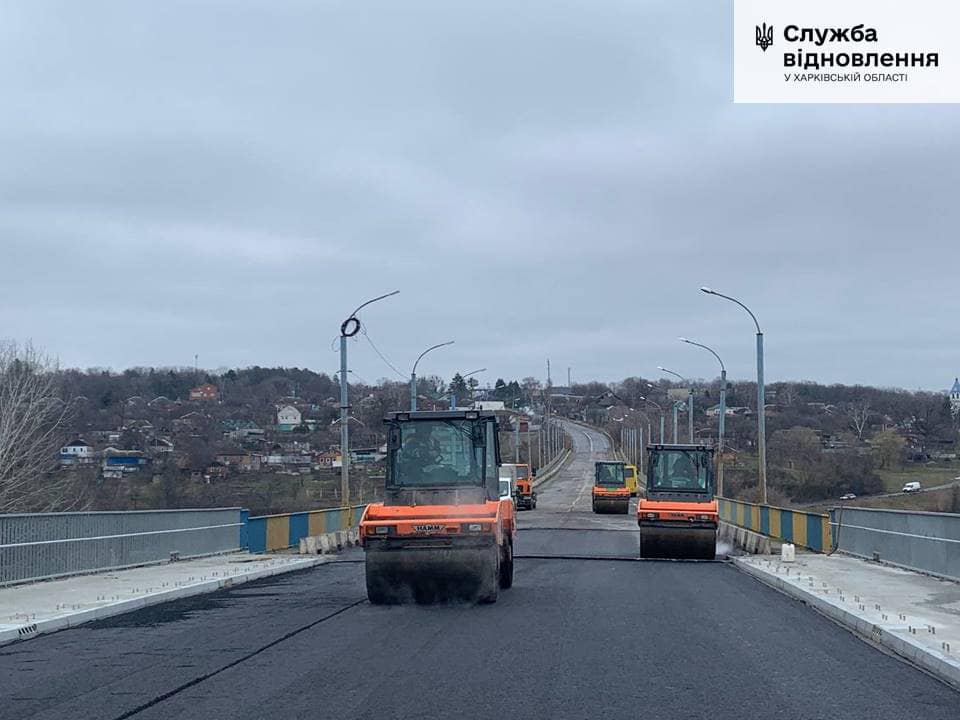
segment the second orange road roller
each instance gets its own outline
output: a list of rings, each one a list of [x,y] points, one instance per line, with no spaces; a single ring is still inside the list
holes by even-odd
[[[643,497],[638,501],[637,519],[640,530],[640,556],[646,558],[697,559],[715,559],[719,518],[717,503],[714,493],[714,449],[705,445],[656,444],[648,447],[647,487]]]
[[[605,513],[628,514],[631,494],[625,475],[625,464],[621,462],[602,461],[595,464],[595,478],[592,493],[592,508],[594,513]]]

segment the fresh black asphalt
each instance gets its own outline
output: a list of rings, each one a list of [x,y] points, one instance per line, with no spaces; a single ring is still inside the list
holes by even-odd
[[[519,534],[515,585],[496,604],[373,607],[364,600],[362,553],[354,551],[327,565],[141,611],[0,648],[0,718],[68,720],[130,718],[149,720],[242,718],[449,719],[461,718],[760,719],[957,720],[960,716],[960,694],[910,666],[875,649],[804,606],[742,574],[727,563],[627,562],[636,544],[633,516],[610,516],[601,529],[589,518],[577,529],[574,508],[566,518],[543,517]]]

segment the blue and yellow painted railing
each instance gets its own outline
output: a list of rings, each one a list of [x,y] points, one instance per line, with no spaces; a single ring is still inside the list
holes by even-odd
[[[718,498],[719,512],[721,521],[818,552],[829,553],[833,546],[829,516],[824,514],[805,512],[801,510],[789,509],[722,498]]]
[[[297,546],[301,538],[349,529],[358,525],[364,509],[366,505],[359,505],[346,508],[338,508],[245,518],[246,547],[253,553],[269,552]]]

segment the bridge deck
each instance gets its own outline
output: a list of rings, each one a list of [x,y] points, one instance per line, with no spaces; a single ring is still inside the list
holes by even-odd
[[[954,720],[960,712],[960,695],[933,678],[857,639],[814,611],[723,563],[624,562],[636,545],[631,516],[596,518],[580,509],[577,498],[587,463],[582,444],[593,441],[596,455],[606,451],[602,436],[578,439],[578,456],[558,481],[543,488],[546,509],[521,514],[516,583],[495,605],[372,607],[364,599],[362,552],[346,553],[340,561],[214,593],[157,606],[0,649],[0,718],[140,718],[144,719],[304,717],[449,719],[453,717],[592,718],[792,718]]]

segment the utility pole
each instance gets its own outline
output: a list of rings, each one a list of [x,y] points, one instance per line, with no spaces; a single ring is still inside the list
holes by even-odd
[[[518,417],[514,417],[514,421],[515,429],[514,427],[515,455],[515,464],[520,464],[520,422]]]
[[[734,298],[707,287],[701,287],[701,291],[707,294],[721,297],[738,305],[748,313],[755,324],[756,330],[757,387],[758,449],[758,472],[762,504],[767,504],[767,476],[765,430],[765,401],[763,333],[755,315],[746,305]]]
[[[720,383],[718,434],[717,477],[717,494],[722,497],[723,489],[723,461],[725,426],[726,396],[727,383],[725,366],[721,358],[713,349],[708,346],[686,338],[680,338],[680,341],[707,350],[716,358],[721,368]]]
[[[350,499],[349,472],[349,441],[348,424],[350,407],[348,397],[347,339],[356,335],[361,330],[361,324],[356,315],[363,308],[372,303],[399,293],[398,290],[375,298],[364,303],[350,314],[340,327],[340,434],[341,456],[341,502],[344,507],[349,507]]]
[[[689,444],[695,444],[694,431],[694,424],[693,420],[694,404],[692,382],[680,374],[658,365],[658,369],[675,376],[688,386],[688,400],[687,398],[688,414]],[[674,442],[677,443],[677,404],[675,401],[674,406]]]
[[[542,424],[537,433],[538,443],[537,447],[538,451],[538,469],[542,467],[544,463],[543,444],[543,429]]]
[[[644,447],[644,432],[642,426],[639,429],[639,449],[637,463],[639,470],[639,474],[642,476],[644,472],[644,460],[645,456]],[[648,427],[649,429],[649,422]]]

